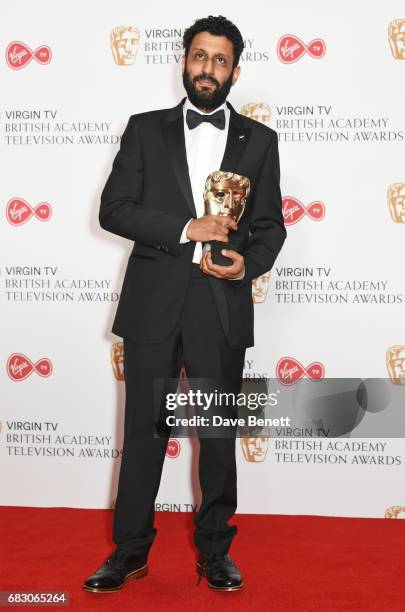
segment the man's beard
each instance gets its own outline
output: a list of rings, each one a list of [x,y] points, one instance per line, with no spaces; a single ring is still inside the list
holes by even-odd
[[[211,111],[216,109],[224,103],[232,86],[232,72],[227,80],[221,86],[217,80],[213,77],[204,75],[199,75],[191,80],[186,67],[183,73],[183,84],[191,103],[198,108]],[[212,92],[207,89],[198,91],[195,86],[198,80],[208,80],[217,86]]]

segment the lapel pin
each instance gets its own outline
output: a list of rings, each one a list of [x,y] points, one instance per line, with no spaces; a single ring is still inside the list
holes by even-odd
[[[242,134],[240,136],[239,134],[239,139],[242,140],[246,137],[244,136],[246,135]]]

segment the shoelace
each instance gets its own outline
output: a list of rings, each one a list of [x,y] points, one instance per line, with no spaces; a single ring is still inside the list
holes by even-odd
[[[126,554],[121,551],[115,551],[107,560],[106,562],[111,568],[119,570],[122,569],[125,563],[125,555]]]
[[[198,566],[198,573],[199,575],[197,585],[198,587],[206,570],[208,563],[210,563],[212,570],[222,570],[223,563],[230,564],[230,559],[226,555],[219,553],[213,553],[209,558],[204,560],[205,561]]]

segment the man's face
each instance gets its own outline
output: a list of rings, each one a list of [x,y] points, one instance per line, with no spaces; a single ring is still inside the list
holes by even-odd
[[[224,36],[214,36],[207,32],[201,32],[193,38],[187,58],[182,58],[183,76],[183,83],[191,103],[203,110],[210,111],[220,106],[226,99],[232,85],[236,83],[240,70],[239,66],[233,69],[233,43]]]

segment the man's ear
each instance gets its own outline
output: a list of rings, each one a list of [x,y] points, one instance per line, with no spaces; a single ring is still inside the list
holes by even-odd
[[[240,66],[238,64],[238,66],[234,68],[232,78],[232,85],[235,85],[239,77],[241,70]]]
[[[183,74],[184,73],[185,65],[185,55],[182,55],[180,59],[181,64],[181,68]]]

